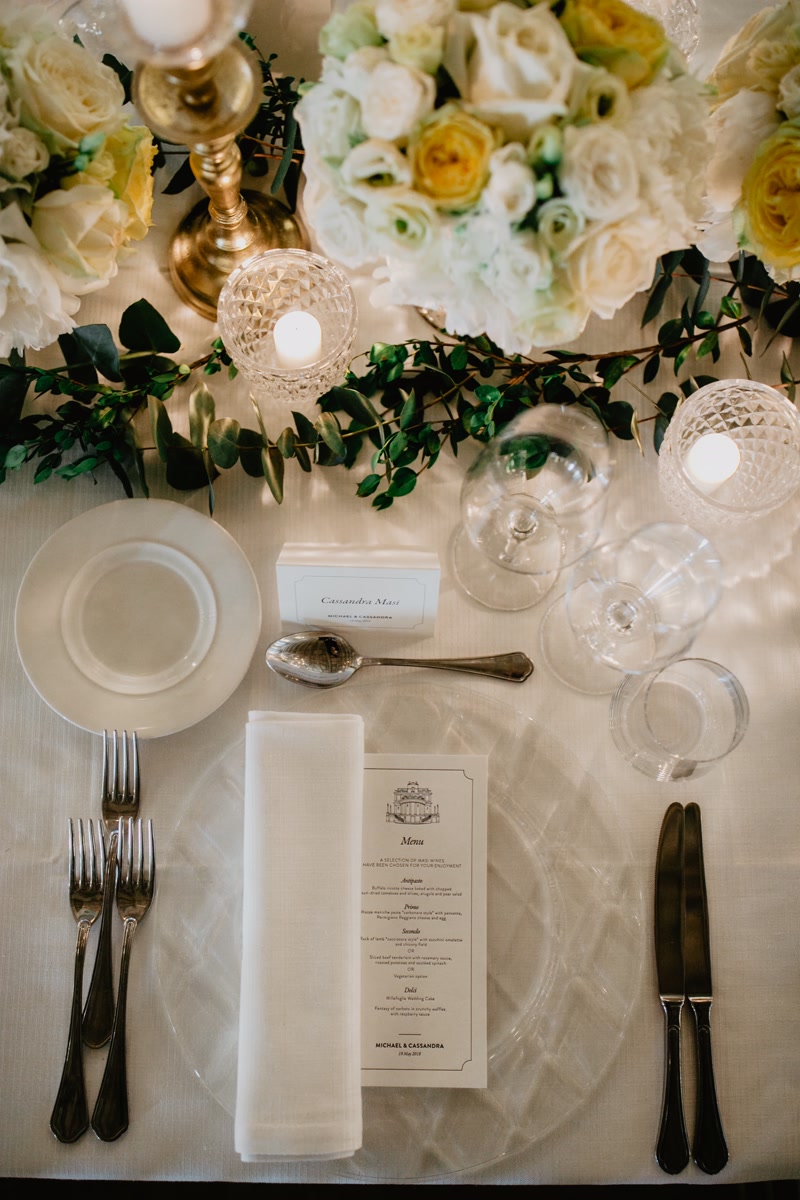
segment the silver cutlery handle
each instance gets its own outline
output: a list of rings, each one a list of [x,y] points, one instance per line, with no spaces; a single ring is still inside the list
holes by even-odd
[[[112,967],[112,929],[118,865],[117,855],[118,839],[118,830],[111,830],[104,882],[104,889],[97,949],[93,971],[82,1019],[83,1040],[89,1047],[96,1048],[103,1046],[111,1036],[115,1010]]]
[[[114,1141],[127,1130],[129,1122],[126,1059],[126,1012],[127,990],[131,945],[137,924],[135,919],[129,918],[124,921],[120,973],[116,1006],[108,1054],[104,1073],[90,1122],[93,1130],[102,1141]]]
[[[666,1020],[665,1082],[661,1121],[656,1152],[657,1163],[668,1174],[679,1174],[688,1164],[690,1156],[682,1103],[681,1072],[681,1014],[684,1001],[662,1001]]]
[[[74,969],[73,992],[67,1048],[59,1089],[50,1120],[50,1130],[60,1142],[69,1143],[76,1141],[88,1128],[89,1118],[84,1079],[81,1038],[81,1008],[85,951],[90,928],[90,922],[80,921],[78,927]]]
[[[693,1157],[697,1166],[707,1174],[716,1174],[726,1165],[729,1156],[718,1107],[712,1063],[710,1018],[711,1000],[695,1000],[690,1002],[695,1019],[697,1038],[697,1106],[693,1145]]]
[[[523,682],[532,674],[534,667],[529,657],[520,651],[493,656],[457,659],[411,659],[387,657],[377,658],[362,658],[362,665],[387,665],[421,667],[469,673],[515,682]]]

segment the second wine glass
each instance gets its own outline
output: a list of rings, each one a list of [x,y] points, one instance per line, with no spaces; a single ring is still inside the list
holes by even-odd
[[[577,562],[569,577],[565,593],[553,602],[541,623],[540,638],[542,653],[549,668],[566,685],[585,694],[607,694],[614,691],[625,673],[636,674],[655,670],[685,653],[719,600],[722,584],[722,566],[717,552],[708,539],[687,525],[661,522],[641,528],[628,537],[596,547]]]
[[[462,522],[453,539],[453,567],[458,582],[469,595],[489,608],[508,611],[523,610],[539,602],[551,588],[563,566],[573,562],[595,543],[605,515],[607,494],[614,468],[606,430],[591,410],[577,405],[542,403],[513,420],[482,452],[466,474],[461,493]]]

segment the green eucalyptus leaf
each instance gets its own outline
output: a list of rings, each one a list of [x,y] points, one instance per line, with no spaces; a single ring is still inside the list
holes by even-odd
[[[626,401],[611,401],[604,411],[603,416],[609,430],[621,440],[632,440],[633,436],[631,426],[634,410],[631,404]]]
[[[360,497],[366,497],[372,495],[378,488],[383,477],[374,473],[370,473],[362,480],[357,489],[357,495]]]
[[[346,449],[339,422],[333,413],[323,413],[315,423],[315,428],[327,446],[336,456],[344,458],[346,454]]]
[[[0,430],[9,430],[20,418],[31,378],[27,372],[14,370],[11,366],[0,364]]]
[[[284,459],[276,445],[270,443],[261,451],[261,462],[263,474],[274,498],[278,504],[282,503],[284,494],[283,490],[284,472]]]
[[[231,418],[222,418],[211,423],[208,429],[207,438],[209,454],[216,466],[225,469],[233,467],[239,459],[239,445],[240,427],[239,422]]]
[[[189,427],[190,439],[193,445],[201,449],[206,448],[209,428],[215,417],[215,403],[212,395],[205,383],[201,381],[192,390],[189,397]]]
[[[292,411],[292,415],[299,438],[304,445],[312,447],[316,445],[319,440],[319,434],[314,426],[307,416],[300,412]]]
[[[242,467],[247,475],[253,478],[264,479],[264,474],[262,463],[262,454],[265,444],[263,437],[259,432],[242,427],[239,432],[239,456]]]
[[[291,427],[286,427],[280,435],[277,441],[277,447],[284,459],[289,459],[294,457],[296,452],[296,444],[297,440],[295,432]]]
[[[202,451],[180,435],[176,435],[168,450],[166,465],[166,478],[169,485],[177,490],[185,491],[198,490],[209,485],[209,475],[206,457]]]
[[[84,357],[84,362],[92,365],[105,378],[113,382],[120,382],[121,378],[119,352],[110,330],[105,324],[93,324],[75,328],[72,332],[67,348],[73,348],[77,357],[82,353]],[[65,360],[69,363],[64,346],[61,353],[65,353]],[[83,365],[75,361],[76,366]]]
[[[352,418],[368,426],[380,424],[380,417],[369,399],[354,389],[335,386],[328,391],[318,402],[324,412],[343,411]]]
[[[120,340],[123,346],[132,351],[145,351],[150,350],[156,353],[173,353],[180,348],[181,342],[171,330],[162,316],[146,299],[142,298],[127,308],[122,315],[119,331]]]
[[[174,444],[175,436],[170,418],[162,401],[152,396],[148,396],[148,407],[154,444],[161,460],[167,463],[170,450]]]
[[[417,476],[415,472],[404,466],[394,474],[388,489],[388,496],[393,498],[403,496],[408,494],[415,488],[417,481]]]

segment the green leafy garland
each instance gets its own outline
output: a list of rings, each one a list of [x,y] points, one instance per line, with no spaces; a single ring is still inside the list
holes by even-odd
[[[255,428],[248,428],[232,417],[218,417],[208,378],[226,369],[232,379],[237,372],[219,338],[196,362],[184,363],[173,358],[181,343],[149,301],[141,299],[123,312],[116,342],[106,324],[86,325],[58,339],[64,365],[47,368],[29,366],[17,353],[0,366],[0,483],[8,472],[33,463],[35,484],[55,475],[68,479],[110,466],[128,496],[134,495],[133,475],[146,496],[145,447],[138,438],[134,417],[147,408],[154,445],[165,466],[167,484],[181,491],[207,487],[213,513],[215,477],[239,463],[247,475],[266,481],[277,502],[283,500],[285,463],[293,458],[303,471],[339,465],[352,469],[368,448],[371,467],[355,489],[381,510],[415,489],[422,474],[434,466],[444,446],[455,454],[466,439],[486,443],[521,412],[541,402],[584,405],[594,411],[611,435],[642,444],[642,426],[651,421],[656,450],[681,399],[715,377],[695,373],[654,400],[643,390],[667,363],[676,377],[689,358],[719,360],[721,336],[737,335],[745,359],[754,352],[749,327],[768,314],[779,330],[789,330],[800,307],[800,298],[772,284],[758,263],[741,255],[715,312],[706,307],[711,281],[709,263],[694,249],[669,254],[660,261],[642,318],[642,327],[656,319],[675,280],[691,292],[678,316],[661,323],[655,340],[634,349],[597,355],[557,349],[538,359],[504,355],[485,338],[458,340],[447,336],[372,346],[359,373],[352,364],[344,383],[321,396],[316,420],[296,411],[283,431],[269,433],[255,403]],[[189,438],[176,431],[166,404],[188,386]],[[628,401],[613,398],[613,388],[624,378],[652,405],[652,414],[640,417]],[[65,398],[51,412],[24,412],[29,391]],[[796,380],[784,353],[779,381],[794,401]],[[633,372],[641,371],[642,386],[634,382]],[[759,308],[746,313],[743,300]]]

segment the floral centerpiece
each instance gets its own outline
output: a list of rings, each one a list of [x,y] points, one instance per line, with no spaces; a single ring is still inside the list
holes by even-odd
[[[123,87],[113,69],[96,61],[86,49],[64,37],[39,5],[23,6],[13,0],[0,0],[0,357],[27,348],[40,349],[74,327],[81,296],[106,285],[116,273],[119,256],[133,240],[142,238],[149,228],[153,190],[151,167],[156,150],[148,129],[128,124]]]
[[[703,167],[708,154],[706,88],[687,73],[684,62],[657,21],[618,0],[545,0],[530,5],[480,0],[360,0],[332,17],[321,32],[322,71],[319,81],[308,88],[297,108],[306,154],[305,210],[324,251],[350,267],[377,262],[375,303],[411,304],[443,313],[442,323],[452,333],[473,336],[485,333],[508,353],[528,353],[532,347],[568,343],[580,333],[591,313],[608,319],[636,293],[651,286],[657,257],[692,243],[703,208]]]
[[[769,7],[754,15],[726,45],[710,78],[715,91],[711,121],[713,153],[708,174],[709,209],[703,234],[698,243],[704,254],[712,260],[724,261],[743,249],[755,255],[778,284],[800,279],[800,0],[788,0],[786,4]]]

